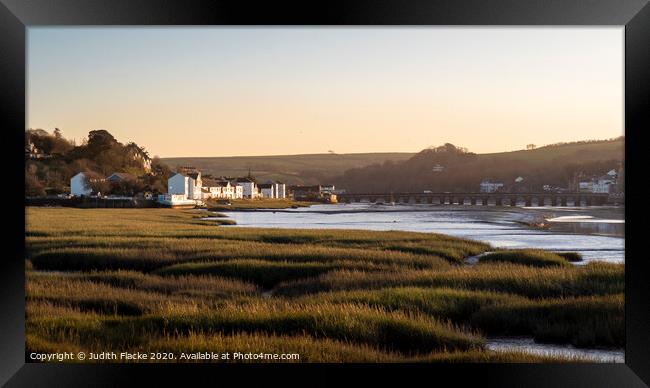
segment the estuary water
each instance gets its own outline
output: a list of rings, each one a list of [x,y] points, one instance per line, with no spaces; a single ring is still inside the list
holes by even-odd
[[[530,207],[462,206],[411,204],[382,205],[363,203],[345,204],[315,205],[310,207],[283,210],[219,211],[236,221],[238,227],[338,229],[392,230],[439,233],[486,242],[497,248],[538,248],[556,251],[575,251],[582,254],[584,260],[576,265],[582,265],[591,261],[603,261],[615,263],[624,263],[624,207]],[[558,355],[609,363],[624,363],[624,349],[581,349],[566,345],[536,343],[529,337],[487,338],[487,348],[493,351],[519,350],[535,354]]]
[[[542,207],[448,206],[417,204],[378,205],[374,204],[355,203],[319,205],[295,209],[222,212],[235,221],[239,227],[341,229],[392,230],[439,233],[486,242],[497,248],[540,248],[555,251],[579,251],[585,259],[579,265],[595,260],[616,263],[624,263],[624,209],[619,207]],[[531,227],[530,224],[542,225],[543,228]]]
[[[536,343],[532,338],[524,337],[500,337],[498,338],[488,338],[486,342],[487,349],[494,351],[522,351],[528,353],[539,355],[568,357],[569,358],[574,357],[591,361],[606,363],[624,363],[624,350],[620,349],[589,349],[577,348],[571,345],[549,344]]]

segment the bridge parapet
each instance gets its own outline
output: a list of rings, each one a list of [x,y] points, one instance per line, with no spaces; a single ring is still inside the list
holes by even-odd
[[[538,193],[449,193],[346,193],[337,195],[338,202],[349,203],[359,202],[370,203],[387,203],[391,202],[407,204],[457,205],[488,206],[494,203],[494,206],[516,206],[520,203],[526,206],[544,206],[548,203],[552,206],[596,206],[605,204],[609,198],[609,194],[605,193],[548,193],[544,192]]]

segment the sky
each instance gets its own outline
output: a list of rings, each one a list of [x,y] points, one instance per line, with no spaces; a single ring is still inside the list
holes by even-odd
[[[28,28],[28,128],[61,129],[64,135],[80,143],[92,129],[106,129],[123,143],[134,141],[160,157],[272,155],[316,153],[412,152],[449,142],[479,153],[524,149],[528,143],[539,145],[568,141],[611,138],[623,135],[624,122],[623,107],[623,27],[562,28],[502,27],[497,28],[459,27],[260,27],[70,28]]]

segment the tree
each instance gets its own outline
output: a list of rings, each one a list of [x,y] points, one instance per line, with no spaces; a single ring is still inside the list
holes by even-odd
[[[39,180],[36,175],[26,170],[25,183],[25,196],[44,196],[46,195],[43,184]]]
[[[99,130],[93,130],[89,132],[88,137],[87,147],[90,152],[90,155],[95,156],[102,152],[110,149],[114,146],[119,144],[115,138],[106,130],[101,129]]]
[[[527,150],[532,150],[536,148],[536,145],[531,143],[532,144],[528,144],[526,147]]]

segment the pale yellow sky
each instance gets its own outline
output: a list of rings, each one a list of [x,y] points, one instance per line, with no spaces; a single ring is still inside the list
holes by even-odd
[[[167,156],[199,156],[268,155],[337,152],[416,152],[428,146],[450,142],[479,153],[521,149],[530,143],[541,145],[555,142],[616,137],[623,134],[623,27],[573,28],[219,28],[29,28],[28,35],[28,128],[58,129],[79,142],[92,129],[107,129],[121,142],[136,141],[153,155]]]

